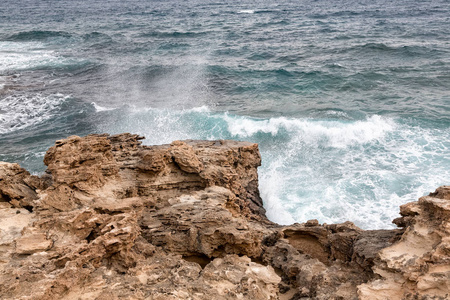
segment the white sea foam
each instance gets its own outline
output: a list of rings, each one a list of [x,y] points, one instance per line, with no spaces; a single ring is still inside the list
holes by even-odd
[[[58,107],[70,96],[65,96],[61,94],[55,94],[46,96],[41,94],[34,94],[32,95],[12,95],[0,100],[0,134],[8,133],[41,123],[49,119],[57,113]]]
[[[345,125],[338,130],[308,130],[309,138],[301,137],[292,137],[281,145],[270,150],[269,160],[262,166],[261,173],[260,190],[267,203],[277,203],[274,207],[281,206],[285,208],[279,215],[276,211],[267,214],[274,222],[286,223],[285,210],[299,223],[314,218],[322,222],[332,223],[350,220],[365,228],[384,228],[391,227],[390,222],[397,217],[399,205],[416,200],[421,196],[434,190],[437,186],[447,183],[450,177],[449,162],[445,157],[450,154],[449,134],[397,124],[392,120],[383,121],[373,117],[365,121],[360,121]],[[327,146],[337,146],[336,148],[318,147],[316,135],[325,135],[329,136]],[[342,128],[346,128],[348,137],[343,138]],[[275,181],[276,193],[272,190]],[[375,131],[373,126],[380,126]],[[359,143],[357,137],[362,137]],[[343,149],[344,144],[349,147]]]
[[[45,49],[43,44],[39,42],[20,42],[0,41],[0,73],[7,71],[18,71],[26,69],[50,66],[55,66],[72,64],[74,63],[73,59],[63,57],[54,51],[52,50]]]
[[[264,172],[259,172],[259,176],[260,186],[264,186],[263,190],[260,187],[261,196],[264,200],[264,205],[266,209],[266,214],[269,219],[274,221],[282,225],[288,225],[293,223],[296,221],[291,214],[287,211],[285,206],[280,198],[281,193],[282,195],[283,183],[283,176],[280,171],[280,169],[282,166],[282,158],[280,157],[272,162]]]
[[[179,139],[228,139],[247,140],[259,143],[262,156],[262,165],[259,170],[260,191],[269,217],[274,222],[286,224],[314,219],[328,223],[340,222],[351,220],[361,227],[370,229],[391,227],[390,223],[398,214],[399,205],[412,201],[447,182],[450,177],[450,149],[450,133],[400,123],[393,119],[375,115],[359,121],[325,120],[302,118],[281,118],[260,119],[215,112],[205,107],[181,110],[157,109],[130,109],[113,123],[103,124],[99,131],[134,132],[147,137],[146,144],[160,144]]]
[[[343,148],[356,143],[360,144],[381,138],[387,132],[391,131],[395,128],[395,124],[388,119],[375,115],[364,121],[349,122],[335,121],[317,121],[305,119],[288,119],[283,117],[266,120],[259,120],[242,117],[225,117],[228,124],[228,129],[233,136],[247,138],[259,133],[268,133],[274,136],[283,130],[300,138],[311,143],[319,144],[318,141],[323,141],[329,146],[339,148]]]
[[[450,177],[449,161],[443,158],[442,152],[449,154],[449,134],[428,129],[417,128],[406,125],[399,125],[395,120],[375,115],[361,121],[329,121],[309,119],[290,119],[286,118],[256,119],[225,115],[229,133],[236,139],[249,139],[260,143],[263,160],[263,165],[260,170],[260,191],[267,209],[267,215],[271,220],[281,224],[287,224],[293,221],[300,222],[315,218],[322,222],[333,223],[351,220],[363,228],[384,228],[391,227],[390,222],[398,216],[398,206],[407,202],[415,200],[438,186],[446,183]]]

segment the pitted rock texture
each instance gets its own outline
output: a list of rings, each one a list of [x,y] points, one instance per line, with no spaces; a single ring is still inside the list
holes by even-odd
[[[42,177],[33,176],[16,164],[0,163],[0,299],[359,299],[447,299],[449,291],[449,223],[450,187],[443,187],[418,201],[401,206],[401,218],[394,220],[402,229],[363,231],[350,222],[341,224],[321,225],[315,220],[289,226],[280,226],[267,220],[258,189],[257,168],[261,162],[258,146],[252,143],[231,141],[176,141],[169,145],[142,146],[140,136],[129,134],[75,136],[57,142],[47,152],[43,162],[49,167]]]

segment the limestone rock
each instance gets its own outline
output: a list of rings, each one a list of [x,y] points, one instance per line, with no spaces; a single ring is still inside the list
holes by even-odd
[[[394,220],[402,229],[363,231],[350,222],[327,225],[311,220],[303,224],[280,226],[267,220],[258,189],[257,167],[262,163],[257,144],[232,141],[176,141],[169,145],[145,146],[141,144],[142,137],[130,134],[105,135],[73,136],[59,141],[47,151],[44,161],[48,168],[42,177],[33,176],[16,164],[0,163],[0,299],[7,299],[283,299],[444,299],[448,297],[450,239],[449,208],[450,188],[443,186],[429,196],[401,207],[401,218]]]
[[[192,146],[189,145],[184,142],[180,141],[173,141],[169,150],[174,160],[182,170],[188,173],[199,173],[204,169],[203,165],[198,158]]]
[[[21,254],[31,254],[47,250],[52,246],[53,242],[47,239],[46,235],[40,232],[39,233],[22,235],[21,237],[16,240],[16,247],[15,252],[20,255]]]
[[[378,260],[372,269],[380,277],[359,287],[358,292],[361,299],[411,299],[424,299],[433,297],[433,299],[450,299],[450,186],[439,187],[435,192],[421,198],[416,202],[402,206],[401,213],[403,218],[408,220],[396,220],[400,224],[408,226],[398,242],[381,250],[378,254]]]
[[[101,186],[105,181],[107,177],[117,174],[118,170],[118,166],[116,163],[111,151],[111,144],[107,137],[98,135],[96,136],[93,135],[83,138],[76,136],[72,136],[64,140],[57,141],[55,145],[48,150],[44,158],[44,162],[48,167],[48,171],[52,174],[53,180],[57,183],[63,184],[83,190]]]
[[[15,252],[15,241],[22,236],[23,229],[30,225],[34,218],[34,214],[31,214],[28,210],[21,208],[14,208],[8,203],[4,202],[0,202],[0,269],[3,264],[6,264],[10,261],[11,257]]]

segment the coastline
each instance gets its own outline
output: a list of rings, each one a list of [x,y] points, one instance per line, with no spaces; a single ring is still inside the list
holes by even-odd
[[[176,141],[169,145],[141,146],[142,137],[130,134],[74,136],[59,141],[47,151],[44,161],[48,168],[42,177],[33,176],[16,164],[0,163],[0,242],[0,295],[5,299],[277,299],[404,299],[426,298],[443,299],[449,296],[450,268],[450,186],[444,186],[417,201],[402,205],[400,211],[401,217],[393,221],[400,229],[384,230],[362,230],[350,222],[339,224],[320,224],[315,220],[283,227],[268,220],[259,195],[257,168],[261,163],[258,145],[253,143],[230,141]]]

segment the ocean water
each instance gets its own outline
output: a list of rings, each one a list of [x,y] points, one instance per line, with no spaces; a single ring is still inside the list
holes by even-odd
[[[392,219],[398,216],[398,206],[430,192],[441,185],[450,183],[450,6],[447,0],[425,1],[410,0],[388,1],[379,0],[255,1],[236,1],[52,0],[1,0],[0,5],[0,160],[19,163],[33,173],[40,174],[45,170],[42,160],[46,150],[55,140],[76,134],[131,132],[146,136],[145,144],[160,144],[179,139],[227,139],[246,140],[259,143],[263,161],[259,170],[261,194],[270,219],[283,225],[315,218],[326,223],[350,220],[365,229],[390,228]]]

